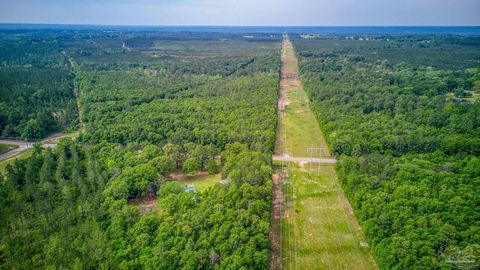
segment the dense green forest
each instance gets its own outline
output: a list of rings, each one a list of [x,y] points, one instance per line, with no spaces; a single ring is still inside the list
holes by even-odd
[[[280,39],[269,35],[258,36],[258,42],[243,39],[241,35],[206,33],[199,35],[184,33],[110,32],[102,34],[87,31],[54,36],[74,77],[68,83],[78,85],[85,129],[76,142],[65,138],[54,150],[35,148],[33,156],[7,167],[0,185],[0,268],[15,269],[262,269],[268,268],[268,239],[271,197],[271,158],[275,138]],[[219,184],[202,192],[184,192],[185,185],[170,178],[171,172],[193,175],[202,170],[214,174],[220,169],[223,178],[231,181],[227,184]],[[147,199],[156,199],[156,211],[142,212],[135,202]]]
[[[0,136],[36,139],[57,131],[81,128],[77,139],[64,139],[52,150],[35,145],[29,158],[17,160],[0,173],[0,269],[268,269],[268,240],[272,192],[272,154],[275,143],[280,56],[280,35],[242,33],[170,32],[119,30],[44,30],[38,31],[0,31]],[[383,37],[313,36],[307,39],[295,35],[293,39],[300,61],[301,79],[332,152],[338,158],[337,169],[340,180],[381,269],[455,269],[459,262],[480,261],[480,38],[452,36],[387,36]],[[202,191],[192,191],[173,175],[194,176],[202,173],[228,180]],[[153,211],[142,211],[142,204],[153,201]]]
[[[337,167],[340,180],[373,250],[379,265],[382,269],[450,269],[462,266],[455,263],[461,261],[469,268],[468,264],[480,260],[480,105],[478,98],[480,87],[480,38],[438,36],[366,37],[319,37],[315,39],[303,39],[298,36],[294,41],[300,61],[302,80],[330,147],[339,160]]]
[[[72,127],[77,123],[77,111],[73,89],[73,76],[69,64],[60,51],[58,40],[46,37],[42,38],[33,37],[25,38],[7,37],[0,38],[0,137],[13,137],[33,139],[43,138],[50,133]]]

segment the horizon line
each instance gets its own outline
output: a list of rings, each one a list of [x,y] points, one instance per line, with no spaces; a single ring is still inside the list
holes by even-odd
[[[154,24],[111,24],[81,23],[56,23],[34,22],[0,22],[0,25],[25,25],[66,26],[104,26],[135,27],[386,27],[384,28],[391,27],[440,27],[444,28],[453,27],[469,27],[471,28],[480,27],[480,25],[250,25],[228,24],[223,25],[221,24]]]

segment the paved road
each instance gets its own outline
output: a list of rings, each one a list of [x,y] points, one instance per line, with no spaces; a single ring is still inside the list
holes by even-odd
[[[280,156],[273,155],[272,158],[273,161],[280,161],[299,162],[304,162],[323,163],[329,163],[331,164],[336,163],[336,159],[332,158],[318,158],[300,157]]]
[[[19,147],[10,151],[0,155],[0,161],[6,159],[29,149],[33,148],[33,146],[34,142],[30,142],[22,140],[20,140],[0,139],[0,144],[16,145]],[[65,136],[67,136],[63,134],[55,134],[53,135],[48,137],[41,141],[41,143],[42,147],[51,148],[55,147],[57,144],[56,142],[61,138]]]
[[[0,160],[2,160],[6,159],[10,157],[26,150],[32,147],[33,143],[29,143],[24,141],[4,140],[0,140],[0,144],[16,145],[19,146],[19,147],[8,152],[4,153],[0,155]]]

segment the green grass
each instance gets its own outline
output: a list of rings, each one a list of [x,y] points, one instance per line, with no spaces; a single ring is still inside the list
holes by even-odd
[[[193,176],[184,180],[180,181],[180,183],[187,185],[194,185],[197,191],[201,192],[205,190],[218,184],[221,179],[221,174],[217,174],[213,175]]]
[[[19,147],[15,145],[4,144],[0,144],[0,154],[3,154],[17,148]]]
[[[312,175],[308,173],[309,165],[304,163],[302,168],[297,165],[291,165],[288,177],[284,177],[282,189],[285,196],[285,211],[281,220],[272,225],[273,230],[281,236],[281,253],[284,269],[378,269],[368,247],[362,247],[360,243],[365,243],[361,230],[346,198],[338,182],[334,165],[322,164],[318,177],[316,163]],[[286,92],[290,103],[287,107],[284,116],[279,119],[279,127],[277,133],[276,153],[283,152],[281,148],[286,148],[286,152],[292,157],[308,157],[307,147],[327,147],[320,128],[316,119],[310,108],[307,96],[298,80],[283,80],[281,89]],[[287,47],[285,68],[290,72],[298,72],[298,67],[292,47]]]
[[[298,81],[296,83],[292,82],[286,83],[284,81],[285,90],[290,103],[286,108],[285,115],[280,119],[279,128],[279,134],[282,134],[282,144],[285,144],[285,131],[286,133],[286,151],[290,156],[299,157],[309,157],[307,148],[312,147],[327,147],[321,131],[309,104],[307,95]],[[286,62],[285,67],[290,72],[298,72],[298,65],[295,57],[292,58],[288,57],[289,62]],[[287,55],[294,56],[294,52],[291,47],[287,49]],[[327,155],[329,154],[327,150]]]
[[[360,246],[360,242],[365,242],[356,222],[350,207],[336,179],[334,165],[322,165],[320,176],[317,176],[316,171],[310,177],[307,166],[302,170],[294,165],[290,169],[289,183],[284,186],[284,193],[288,195],[286,199],[289,206],[288,216],[282,221],[282,251],[285,269],[378,269],[371,258],[369,248]]]
[[[283,50],[283,69],[287,71],[288,72],[297,72],[298,74],[298,61],[294,50],[292,46],[287,46],[285,50],[284,52]]]
[[[316,119],[310,108],[307,97],[303,89],[296,87],[292,87],[287,90],[287,95],[291,103],[286,107],[286,114],[281,124],[282,124],[286,132],[287,140],[286,144],[289,155],[297,157],[307,157],[308,153],[307,148],[312,147],[326,147],[326,144]]]
[[[29,149],[25,151],[13,156],[1,161],[0,162],[0,173],[3,173],[5,169],[8,164],[12,164],[16,159],[25,159],[31,156],[33,152],[33,149]]]

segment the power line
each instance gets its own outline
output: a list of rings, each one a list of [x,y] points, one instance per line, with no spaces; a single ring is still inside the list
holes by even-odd
[[[318,158],[320,158],[326,154],[327,148],[325,147],[320,147],[316,148],[312,147],[310,147],[306,149],[310,159],[309,166],[309,174],[311,177],[312,173],[312,166],[316,153],[318,153]],[[320,171],[321,165],[320,161],[319,161],[315,163],[319,164],[318,165],[317,173],[318,177],[320,175]]]

